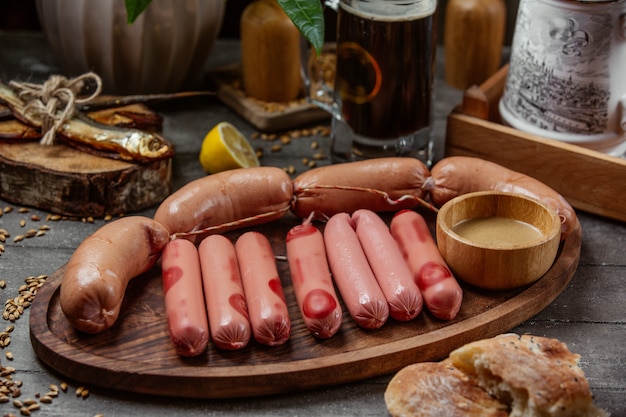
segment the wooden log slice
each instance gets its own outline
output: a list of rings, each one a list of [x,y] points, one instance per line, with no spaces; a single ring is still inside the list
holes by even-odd
[[[171,159],[155,162],[145,165],[110,159],[91,155],[65,145],[43,146],[36,142],[26,143],[0,143],[0,198],[15,204],[33,207],[63,215],[84,217],[88,216],[102,217],[108,214],[115,215],[134,212],[157,204],[171,193]]]

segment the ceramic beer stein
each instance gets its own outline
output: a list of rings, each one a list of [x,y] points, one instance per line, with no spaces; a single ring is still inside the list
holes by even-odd
[[[315,58],[308,47],[303,48],[302,63],[305,70],[305,86],[309,100],[332,114],[330,158],[334,162],[338,162],[387,156],[413,156],[430,165],[433,159],[432,126],[432,94],[436,46],[436,0],[339,0],[337,7],[337,25],[336,66],[334,72],[334,83],[328,85],[321,81]]]
[[[599,1],[551,0],[521,0],[518,13],[512,47],[510,64],[505,90],[499,105],[502,121],[517,129],[540,136],[579,145],[616,156],[622,156],[626,148],[626,0]]]

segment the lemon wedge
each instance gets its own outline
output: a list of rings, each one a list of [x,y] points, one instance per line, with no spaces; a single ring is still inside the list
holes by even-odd
[[[254,150],[249,142],[237,128],[228,122],[220,122],[210,130],[205,137],[202,144],[199,156],[199,160],[205,172],[212,174],[227,170],[240,168],[255,167],[261,165]]]

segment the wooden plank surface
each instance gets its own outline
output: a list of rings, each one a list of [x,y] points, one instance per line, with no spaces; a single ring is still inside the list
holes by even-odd
[[[484,291],[464,285],[464,302],[458,316],[450,322],[438,320],[424,310],[415,320],[405,323],[390,320],[378,330],[364,330],[357,326],[348,315],[344,305],[344,318],[340,332],[330,339],[319,340],[310,335],[304,326],[296,303],[286,262],[278,262],[279,271],[288,302],[292,328],[290,340],[282,346],[269,347],[253,342],[242,350],[226,352],[212,346],[202,355],[192,358],[182,358],[176,355],[168,336],[159,268],[132,281],[127,291],[120,318],[114,327],[98,335],[79,334],[71,327],[60,309],[58,295],[64,269],[57,270],[38,294],[31,308],[30,318],[31,340],[39,358],[58,372],[81,383],[126,391],[182,397],[209,398],[246,397],[306,390],[357,381],[393,372],[415,361],[441,360],[452,350],[470,341],[503,333],[538,313],[553,301],[568,284],[578,265],[581,245],[581,226],[577,221],[575,229],[562,244],[556,261],[544,277],[530,286],[510,291]],[[284,239],[290,227],[300,222],[289,215],[288,219],[255,229],[269,237],[276,255],[285,255]]]

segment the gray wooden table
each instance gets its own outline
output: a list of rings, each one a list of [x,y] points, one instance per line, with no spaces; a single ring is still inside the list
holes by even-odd
[[[580,264],[568,287],[541,313],[512,330],[518,332],[557,338],[567,343],[571,350],[582,355],[582,366],[589,380],[598,404],[618,416],[626,416],[626,224],[579,212],[583,238]],[[243,415],[266,416],[387,416],[383,393],[391,376],[384,376],[352,384],[296,394],[233,400],[193,400],[138,395],[89,387],[90,395],[86,398],[77,397],[74,392],[80,383],[68,379],[43,365],[33,351],[29,336],[29,309],[15,323],[10,342],[0,357],[1,366],[15,368],[13,380],[22,381],[20,400],[46,394],[51,384],[69,383],[68,391],[32,414],[51,416],[115,416],[138,415],[163,416],[234,416]],[[66,221],[48,222],[50,229],[45,236],[14,242],[11,238],[4,243],[5,251],[0,256],[0,280],[6,281],[6,287],[0,289],[2,302],[15,297],[26,277],[51,274],[68,260],[79,243],[104,222],[97,219],[93,221]],[[156,109],[165,116],[164,135],[175,143],[178,152],[173,165],[175,189],[203,173],[196,159],[205,133],[219,121],[231,121],[249,136],[255,129],[216,100],[204,98],[164,105]],[[41,34],[0,32],[0,79],[6,82],[11,79],[41,81],[57,68]],[[442,157],[446,116],[461,97],[461,92],[450,88],[439,78],[435,95],[437,158]],[[284,166],[311,154],[308,139],[290,145],[281,153],[271,153],[268,144],[262,164]],[[207,61],[207,68],[228,64],[238,60],[238,43],[230,40],[220,40]],[[20,213],[16,210],[0,217],[0,227],[9,230],[14,236],[20,232],[19,220],[35,224],[30,216],[35,214],[45,219],[47,213],[32,208],[29,213]],[[0,404],[0,415],[20,413],[11,403]],[[624,184],[605,184],[598,180],[598,187],[611,187],[617,192],[624,192]],[[0,331],[12,323],[1,320]],[[152,215],[155,209],[148,209],[139,214]],[[438,71],[441,76],[442,56],[440,52]],[[14,360],[6,359],[5,352],[13,353]],[[0,200],[3,209],[8,203]]]

